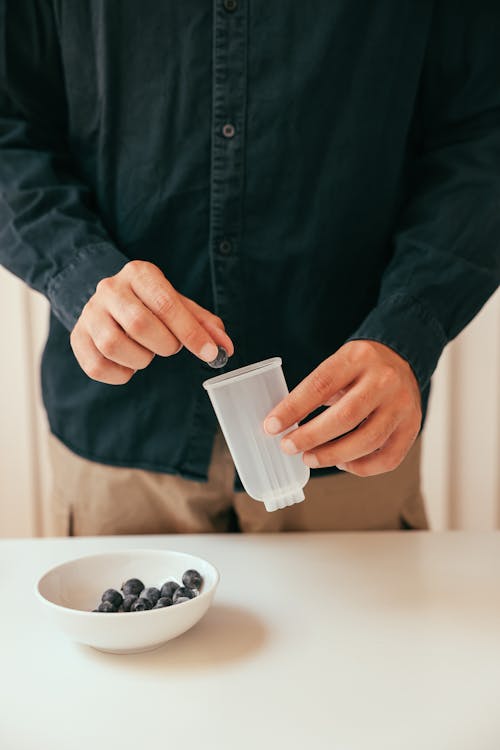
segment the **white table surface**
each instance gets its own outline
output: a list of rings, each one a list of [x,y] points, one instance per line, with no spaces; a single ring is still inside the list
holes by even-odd
[[[79,750],[85,748],[147,748],[259,750],[500,750],[500,533],[393,533],[357,534],[216,535],[94,538],[0,541],[0,750]],[[109,655],[72,643],[53,629],[33,594],[34,583],[47,568],[78,555],[127,547],[169,548],[204,556],[220,568],[221,580],[213,607],[195,628],[157,651],[134,655]]]

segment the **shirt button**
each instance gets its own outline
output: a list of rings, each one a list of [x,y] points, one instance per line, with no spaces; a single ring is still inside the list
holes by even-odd
[[[222,132],[224,136],[224,137],[229,139],[234,137],[235,133],[235,129],[234,127],[231,123],[227,123],[223,125]]]
[[[237,8],[237,0],[224,0],[223,4],[226,11],[229,12],[234,12]]]
[[[225,239],[220,242],[219,247],[219,253],[226,256],[230,254],[232,250],[232,244],[230,240],[226,239]]]

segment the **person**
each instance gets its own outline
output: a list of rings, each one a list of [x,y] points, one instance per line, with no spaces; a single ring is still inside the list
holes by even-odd
[[[427,528],[419,482],[420,433],[427,409],[431,376],[446,344],[466,326],[498,286],[500,229],[500,6],[496,0],[451,0],[269,4],[256,0],[162,3],[115,0],[66,3],[56,0],[1,0],[0,183],[0,260],[4,266],[50,300],[50,328],[42,363],[43,396],[50,423],[54,478],[54,534],[91,534],[234,531]],[[202,384],[220,345],[230,356],[229,370],[279,354],[292,393],[269,414],[264,427],[272,435],[301,424],[283,438],[283,451],[300,454],[313,471],[304,502],[272,514],[243,493]]]

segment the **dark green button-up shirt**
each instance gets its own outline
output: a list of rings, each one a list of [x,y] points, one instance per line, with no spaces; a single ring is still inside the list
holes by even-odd
[[[126,385],[111,386],[92,381],[80,370],[69,345],[69,332],[100,279],[115,273],[131,258],[155,262],[179,291],[221,315],[236,346],[231,368],[280,354],[291,388],[349,338],[369,338],[388,344],[411,363],[426,403],[431,375],[445,345],[470,321],[500,282],[500,3],[496,0],[319,0],[304,2],[249,0],[80,0],[0,0],[0,262],[51,301],[50,332],[43,360],[43,393],[52,431],[78,454],[110,464],[141,467],[200,479],[206,476],[216,422],[202,383],[209,369],[185,350],[172,358],[157,358]]]

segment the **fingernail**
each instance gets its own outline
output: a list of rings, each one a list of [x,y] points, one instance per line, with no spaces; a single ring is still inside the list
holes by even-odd
[[[319,466],[319,462],[317,458],[314,454],[304,454],[303,459],[305,465],[311,468],[318,468]]]
[[[291,455],[297,453],[297,448],[292,439],[286,438],[281,443],[281,447],[284,452]]]
[[[200,358],[207,362],[207,363],[211,362],[217,358],[218,354],[218,348],[215,344],[207,343],[202,348],[200,352]]]
[[[271,417],[265,420],[264,427],[267,433],[273,435],[277,434],[282,431],[282,426],[281,421],[275,417]]]
[[[346,467],[345,464],[336,464],[337,468],[343,471],[346,471]]]

